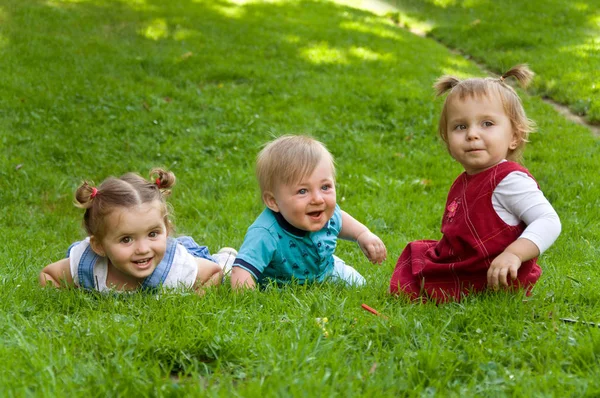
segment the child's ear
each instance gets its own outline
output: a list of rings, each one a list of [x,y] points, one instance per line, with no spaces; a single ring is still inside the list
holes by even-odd
[[[514,150],[517,148],[520,141],[520,139],[516,133],[514,133],[513,136],[511,143],[509,144],[509,148],[510,150]]]
[[[262,197],[263,201],[268,208],[275,212],[279,212],[279,209],[274,196],[272,192],[268,191],[264,191]]]
[[[105,252],[100,241],[96,237],[92,235],[90,238],[90,245],[93,251],[97,254],[102,257],[105,257]]]

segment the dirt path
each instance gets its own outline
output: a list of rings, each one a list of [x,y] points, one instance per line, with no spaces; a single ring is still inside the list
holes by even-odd
[[[542,100],[549,104],[559,113],[569,120],[573,122],[586,127],[596,136],[600,136],[600,126],[590,124],[585,118],[575,114],[566,106],[548,98],[542,98]],[[352,1],[353,6],[373,12],[380,15],[383,15],[389,12],[399,12],[400,10],[394,6],[386,2],[379,0],[364,0],[360,1]],[[474,62],[469,56],[455,49],[450,48],[441,42],[439,43],[450,49],[453,53],[458,54]],[[410,32],[421,37],[427,37],[425,32],[413,29],[409,29]],[[493,74],[483,65],[476,62],[476,63],[482,70],[491,75]],[[429,37],[427,38],[438,41],[435,38]]]

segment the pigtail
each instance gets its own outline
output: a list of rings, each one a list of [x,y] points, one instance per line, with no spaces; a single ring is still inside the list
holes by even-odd
[[[81,208],[85,209],[89,209],[92,205],[95,198],[98,194],[98,190],[86,181],[84,181],[77,189],[75,193],[75,198],[74,202],[75,206]]]
[[[176,181],[176,177],[172,172],[159,168],[155,168],[150,171],[150,175],[156,185],[163,195],[168,195],[171,193],[170,188],[175,185]]]
[[[509,77],[514,77],[523,88],[527,87],[533,78],[535,74],[529,68],[527,64],[521,64],[513,67],[502,75],[500,79],[503,83],[505,79]]]
[[[440,96],[447,92],[460,83],[460,80],[453,76],[446,75],[439,78],[435,83],[433,87],[436,93],[436,96]]]

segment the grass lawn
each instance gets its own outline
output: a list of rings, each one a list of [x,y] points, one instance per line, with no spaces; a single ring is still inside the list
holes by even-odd
[[[499,293],[472,297],[457,305],[413,305],[386,293],[396,258],[409,240],[440,237],[439,226],[448,187],[462,169],[449,156],[437,137],[436,126],[441,104],[430,87],[440,74],[483,75],[477,66],[430,39],[417,37],[394,25],[390,19],[326,1],[247,2],[163,0],[1,0],[0,5],[0,151],[0,236],[0,396],[413,396],[600,396],[600,328],[562,322],[561,318],[600,322],[600,184],[598,172],[600,142],[584,128],[566,121],[538,97],[522,93],[525,109],[539,125],[525,152],[525,163],[561,217],[564,233],[540,260],[544,273],[530,298]],[[71,242],[82,238],[81,211],[72,205],[72,193],[83,178],[97,181],[132,170],[144,174],[159,164],[172,170],[178,179],[171,198],[178,233],[191,235],[214,251],[223,246],[240,247],[246,229],[262,209],[253,169],[255,155],[265,141],[284,133],[308,133],[323,141],[337,158],[338,204],[377,233],[386,242],[390,258],[381,266],[371,266],[354,243],[341,242],[337,253],[366,277],[367,287],[347,289],[330,284],[235,294],[227,285],[211,290],[202,298],[188,294],[101,296],[74,290],[39,289],[36,278],[42,266],[60,259]],[[516,61],[529,61],[538,75],[539,93],[545,93],[555,75],[532,59],[506,56],[488,64],[506,66]],[[579,71],[581,63],[567,59],[552,66],[566,75]],[[587,100],[582,88],[565,94],[568,99]],[[377,317],[361,309],[364,302],[390,318]],[[463,49],[478,59],[477,43]],[[327,318],[326,336],[316,318]],[[576,16],[585,21],[589,13],[583,9]],[[564,89],[574,85],[562,83],[554,87]],[[496,33],[484,30],[479,38]]]
[[[594,124],[600,124],[600,0],[565,1],[561,0],[499,1],[415,0],[379,0],[397,8],[400,12],[396,17],[402,24],[425,30],[428,34],[451,47],[461,51],[499,74],[518,63],[527,62],[538,75],[533,91],[539,95],[549,97],[568,106],[577,114],[584,115]],[[361,0],[346,0],[351,3],[369,3]]]

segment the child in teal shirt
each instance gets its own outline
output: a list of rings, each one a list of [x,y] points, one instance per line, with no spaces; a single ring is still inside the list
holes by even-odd
[[[258,156],[256,172],[266,208],[249,228],[232,268],[231,277],[232,286],[254,288],[256,284],[263,285],[273,281],[281,285],[295,281],[301,284],[308,282],[321,282],[327,279],[343,281],[351,285],[362,285],[366,281],[356,270],[334,255],[337,238],[356,241],[368,259],[378,264],[385,260],[387,253],[384,243],[365,226],[340,208],[336,202],[334,161],[332,156],[322,143],[306,136],[283,136],[267,144]]]

